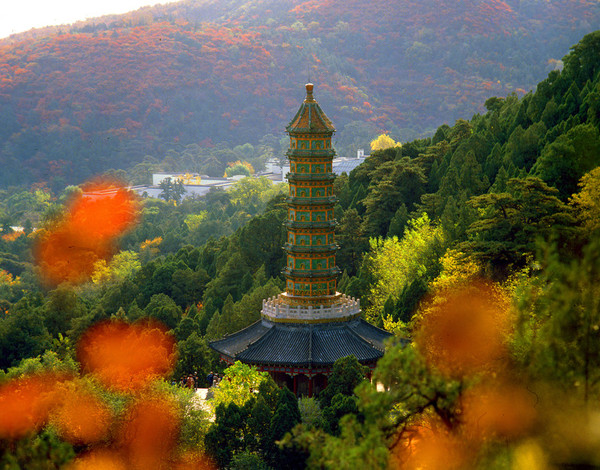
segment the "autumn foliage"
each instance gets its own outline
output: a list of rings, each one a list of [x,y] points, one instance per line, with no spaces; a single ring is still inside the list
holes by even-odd
[[[351,122],[369,123],[370,132],[362,146],[376,134],[393,128],[426,132],[439,125],[483,110],[482,104],[489,96],[528,92],[543,77],[567,48],[599,22],[596,2],[568,0],[548,2],[508,2],[497,0],[466,2],[431,0],[371,1],[366,9],[363,1],[293,1],[279,5],[251,0],[232,2],[180,2],[110,18],[102,18],[52,30],[35,31],[0,41],[0,141],[8,143],[0,153],[0,162],[5,170],[0,176],[1,186],[18,181],[50,181],[54,179],[75,183],[109,168],[129,168],[148,156],[164,155],[164,142],[176,142],[184,146],[205,138],[209,142],[256,143],[261,136],[280,133],[295,106],[307,71],[328,103],[328,114],[340,127],[340,140],[353,141],[355,135],[345,135],[344,127]]]
[[[78,283],[88,279],[93,272],[95,263],[99,260],[110,258],[114,252],[118,238],[135,224],[138,214],[137,201],[134,195],[118,184],[105,182],[94,182],[85,187],[85,191],[70,202],[62,219],[44,232],[36,248],[36,258],[43,277],[47,283],[54,285],[64,282]]]
[[[405,446],[390,455],[390,468],[394,469],[411,470],[425,469],[430,470],[440,470],[445,469],[450,470],[463,468],[469,459],[470,448],[454,433],[450,431],[440,422],[434,418],[425,418],[418,424],[411,427],[406,434],[409,436]]]
[[[17,439],[37,431],[46,424],[51,410],[56,404],[57,397],[56,388],[60,382],[67,378],[63,376],[49,373],[20,378],[0,385],[0,439]]]
[[[537,422],[536,396],[511,376],[508,350],[506,343],[512,324],[510,305],[499,287],[489,282],[475,281],[455,287],[437,290],[424,308],[415,337],[416,346],[430,369],[451,379],[461,381],[466,390],[458,396],[451,419],[434,406],[434,412],[421,414],[399,432],[403,436],[389,458],[391,467],[406,470],[428,469],[433,470],[470,468],[482,447],[496,440],[507,442],[514,441],[528,434]]]
[[[537,414],[535,409],[537,397],[532,393],[522,386],[503,380],[499,380],[480,384],[468,390],[462,398],[463,414],[463,425],[471,441],[482,442],[489,438],[510,439],[519,438],[527,433],[535,423]]]
[[[430,365],[448,376],[460,378],[500,366],[506,360],[508,351],[505,343],[511,324],[509,303],[496,286],[483,282],[475,282],[456,290],[449,289],[437,292],[425,309],[416,337],[416,342],[422,355]]]
[[[92,326],[84,335],[79,343],[77,351],[78,359],[84,371],[93,375],[107,387],[121,392],[132,391],[138,391],[153,379],[168,376],[172,371],[176,360],[175,341],[162,325],[150,321],[131,324],[121,321],[107,321]]]
[[[176,446],[180,419],[178,413],[176,405],[165,397],[141,396],[126,412],[125,423],[122,429],[119,441],[133,469],[163,468],[168,462]]]
[[[200,453],[188,452],[180,453],[177,448],[182,418],[180,406],[171,395],[150,388],[157,379],[166,378],[171,374],[175,359],[175,341],[160,325],[150,322],[130,324],[122,321],[99,323],[86,332],[78,346],[78,356],[82,366],[83,377],[73,377],[52,373],[39,374],[11,380],[0,386],[0,439],[12,441],[34,434],[50,423],[60,438],[76,446],[87,449],[68,465],[70,469],[138,469],[161,468],[213,469],[212,464]],[[127,399],[125,410],[118,415],[92,386],[89,378],[95,378],[108,389],[124,395]]]
[[[50,421],[56,428],[59,436],[66,441],[76,445],[92,444],[102,441],[108,437],[113,418],[112,414],[108,406],[103,402],[99,396],[87,388],[83,383],[76,381],[61,383],[55,387],[56,393],[55,405],[50,413]]]

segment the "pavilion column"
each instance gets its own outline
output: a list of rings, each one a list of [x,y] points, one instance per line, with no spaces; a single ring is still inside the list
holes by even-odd
[[[308,391],[308,397],[312,397],[313,395],[313,376],[311,375],[309,376]]]
[[[298,377],[299,376],[295,375],[293,377],[293,392],[296,397],[297,395],[297,389],[298,381]]]

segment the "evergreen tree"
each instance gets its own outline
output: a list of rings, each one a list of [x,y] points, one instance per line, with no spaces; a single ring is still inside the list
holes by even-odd
[[[177,342],[178,356],[178,360],[173,375],[177,378],[185,376],[196,372],[201,379],[207,376],[212,368],[212,356],[211,351],[208,347],[206,339],[200,337],[198,333],[194,331],[184,340]]]
[[[558,191],[537,178],[530,177],[523,179],[511,178],[507,183],[509,192],[501,193],[490,193],[469,199],[468,204],[479,211],[479,219],[472,223],[467,232],[473,235],[468,241],[460,243],[458,248],[488,266],[490,276],[502,278],[508,274],[510,267],[516,268],[523,267],[535,251],[536,237],[550,239],[555,236],[563,243],[564,249],[568,249],[570,236],[574,233],[572,227],[574,220],[570,210],[558,197]]]
[[[405,204],[403,202],[392,218],[388,229],[387,236],[389,237],[396,236],[400,238],[403,236],[404,230],[409,219],[408,211]]]
[[[581,124],[574,127],[565,134],[560,136],[553,142],[545,147],[536,163],[532,169],[532,173],[560,191],[563,201],[577,191],[577,183],[584,174],[600,164],[600,131],[591,124]]]
[[[340,428],[339,423],[342,417],[352,414],[358,416],[360,415],[357,404],[359,399],[355,396],[349,396],[341,393],[338,393],[332,397],[330,405],[323,409],[323,428],[326,432],[335,436],[339,436],[340,432]]]
[[[178,205],[181,201],[183,196],[186,191],[182,181],[179,178],[174,181],[169,177],[163,179],[159,185],[161,192],[158,196],[168,202],[169,201],[173,201]]]
[[[258,398],[252,402],[252,408],[247,423],[248,429],[248,433],[246,449],[250,451],[255,452],[265,458],[267,457],[266,452],[270,447],[269,437],[265,430],[269,429],[273,415],[273,411],[269,407],[263,396],[259,393]]]
[[[362,253],[367,249],[368,243],[367,239],[364,235],[361,223],[361,217],[356,209],[350,208],[344,214],[338,227],[338,232],[336,236],[336,241],[341,245],[336,255],[336,262],[342,270],[348,271],[349,275],[354,275],[358,270]]]
[[[280,390],[279,397],[276,409],[270,423],[269,432],[270,448],[267,452],[268,461],[274,468],[281,469],[299,470],[305,468],[306,454],[294,445],[281,447],[276,443],[283,439],[285,435],[293,429],[295,425],[301,422],[301,417],[296,397],[285,387]]]
[[[328,381],[327,387],[320,393],[318,398],[323,409],[330,406],[332,400],[335,395],[340,394],[347,396],[352,396],[354,392],[355,387],[365,379],[368,369],[359,363],[355,356],[348,356],[336,360],[333,366],[331,374]]]
[[[246,417],[240,407],[234,403],[229,403],[228,405],[222,404],[218,405],[215,411],[215,422],[208,432],[205,437],[205,444],[208,455],[211,456],[220,468],[227,468],[234,454],[243,451],[243,436],[242,431]]]
[[[150,301],[144,310],[146,315],[159,321],[167,327],[167,328],[172,329],[176,328],[182,317],[182,312],[180,307],[176,305],[174,301],[171,298],[164,294],[157,294],[152,296]]]

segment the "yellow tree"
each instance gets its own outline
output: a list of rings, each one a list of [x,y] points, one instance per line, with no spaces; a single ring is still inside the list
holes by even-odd
[[[456,289],[477,279],[481,276],[483,269],[480,265],[473,260],[468,258],[462,253],[456,250],[448,250],[439,260],[441,268],[439,275],[429,284],[430,289],[436,291],[444,289]]]
[[[184,222],[187,226],[191,233],[192,232],[199,229],[206,220],[208,216],[208,211],[200,211],[194,214],[190,214],[185,217]]]
[[[597,167],[584,175],[579,182],[580,192],[573,195],[570,202],[574,205],[578,212],[578,217],[586,233],[590,234],[600,229],[600,167]]]
[[[139,260],[139,255],[135,252],[126,250],[118,253],[108,262],[103,259],[98,260],[94,265],[94,271],[92,275],[92,281],[97,284],[114,281],[121,281],[132,276],[141,268],[141,264]]]
[[[395,147],[401,147],[401,143],[393,140],[389,135],[385,134],[381,134],[375,139],[370,143],[371,151],[382,150]]]
[[[267,380],[268,373],[258,371],[253,367],[238,361],[227,368],[222,379],[219,383],[218,387],[215,387],[214,395],[210,402],[210,404],[215,410],[219,404],[223,404],[227,405],[233,403],[241,407],[251,398],[254,397],[262,381]]]
[[[367,301],[369,305],[365,314],[368,320],[374,322],[383,314],[386,301],[391,298],[396,303],[406,286],[420,278],[428,277],[443,249],[444,242],[442,229],[431,222],[427,214],[423,214],[420,218],[410,221],[402,239],[394,237],[384,239],[380,238],[370,240],[371,252],[367,255],[366,264],[369,273],[375,281],[371,286]]]
[[[254,174],[254,169],[250,163],[246,161],[242,161],[238,160],[238,161],[229,163],[227,168],[226,168],[224,176],[229,177],[237,175],[241,175],[250,176]]]
[[[0,268],[0,300],[12,300],[13,295],[17,292],[21,282],[19,275],[14,278],[12,274]],[[4,312],[5,308],[0,304],[0,318]]]
[[[232,202],[236,204],[241,203],[249,203],[258,204],[261,198],[261,194],[269,189],[273,186],[273,183],[262,175],[260,178],[252,178],[248,177],[242,179],[232,186],[232,188],[228,191]]]

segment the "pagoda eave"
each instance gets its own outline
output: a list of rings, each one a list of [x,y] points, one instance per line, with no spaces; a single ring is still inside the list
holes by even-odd
[[[329,182],[333,182],[336,177],[335,173],[329,172],[325,173],[314,174],[306,173],[287,173],[286,176],[287,180],[291,183],[309,181]]]
[[[283,223],[285,226],[292,229],[309,229],[334,228],[337,224],[337,222],[333,220],[329,221],[313,222],[307,222],[291,221],[289,220]]]
[[[208,344],[211,348],[232,361],[240,360],[244,363],[266,365],[308,366],[313,368],[331,366],[341,357],[353,355],[362,363],[374,363],[383,355],[386,339],[390,337],[389,333],[374,326],[359,318],[347,321],[310,324],[300,323],[279,323],[263,319],[238,332]]]
[[[335,277],[340,274],[340,270],[338,267],[321,270],[312,270],[308,272],[302,270],[290,269],[286,267],[282,271],[282,272],[286,278],[305,279],[320,278],[324,278]]]
[[[335,204],[339,199],[335,196],[318,197],[304,198],[290,196],[286,198],[286,202],[291,205],[298,206],[325,206]]]
[[[294,245],[287,243],[282,247],[286,252],[291,254],[300,253],[298,254],[315,252],[318,253],[334,253],[341,247],[337,244],[317,245]]]
[[[301,149],[296,149],[287,151],[285,156],[292,157],[298,157],[305,158],[309,157],[320,158],[333,158],[336,154],[335,150],[331,149],[321,149],[317,150]]]

